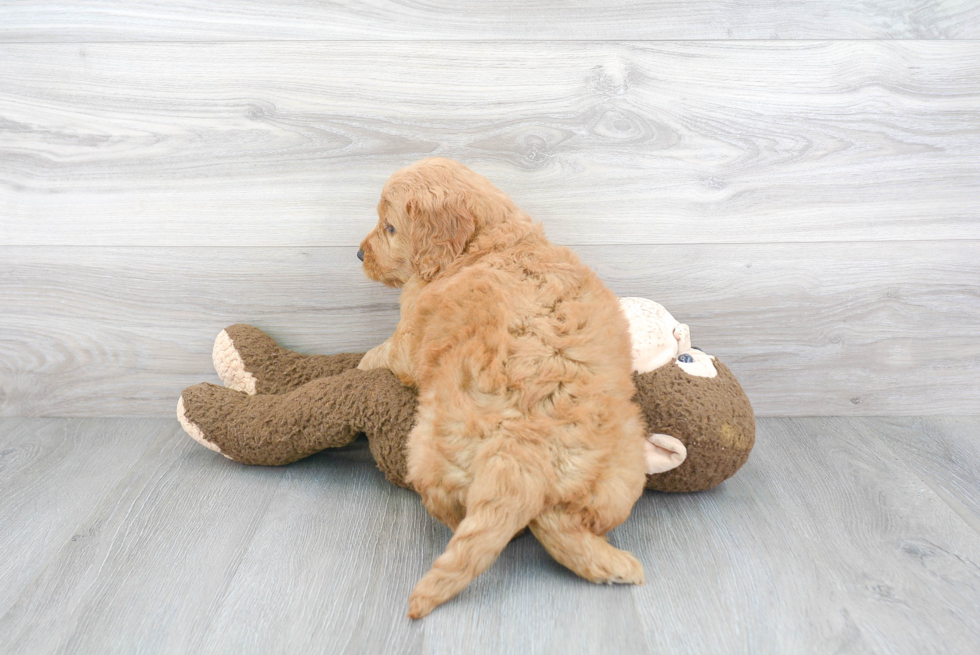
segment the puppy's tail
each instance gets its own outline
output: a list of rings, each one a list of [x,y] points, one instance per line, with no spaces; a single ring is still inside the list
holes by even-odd
[[[466,514],[442,555],[436,559],[432,567],[416,586],[409,600],[409,617],[415,619],[428,615],[434,608],[452,598],[495,561],[512,537],[542,511],[544,502],[544,486],[541,474],[528,470],[529,461],[498,453],[485,459],[483,467],[476,467],[474,480],[467,493]]]

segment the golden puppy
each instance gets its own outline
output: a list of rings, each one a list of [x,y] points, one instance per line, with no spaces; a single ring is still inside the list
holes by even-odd
[[[396,172],[385,185],[378,208],[379,223],[365,239],[358,254],[369,278],[402,289],[400,321],[392,337],[363,356],[360,369],[387,368],[419,391],[418,420],[408,440],[408,477],[431,514],[454,530],[454,537],[410,596],[409,617],[420,618],[456,594],[493,562],[514,534],[527,525],[554,559],[592,582],[642,584],[643,566],[631,555],[608,544],[605,534],[626,519],[645,486],[644,427],[633,398],[629,330],[615,296],[571,250],[549,244],[542,230],[486,179],[453,160],[429,158]]]

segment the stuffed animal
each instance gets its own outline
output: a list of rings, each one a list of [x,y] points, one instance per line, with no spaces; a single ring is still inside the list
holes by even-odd
[[[381,369],[363,371],[356,368],[363,354],[305,355],[282,347],[256,327],[240,324],[228,327],[217,336],[213,352],[214,365],[225,387],[204,383],[183,390],[176,412],[185,431],[200,444],[244,464],[284,465],[328,448],[346,446],[364,432],[377,465],[394,484],[407,487],[405,445],[416,418],[417,398],[415,390],[402,384],[391,372]],[[648,428],[646,451],[648,489],[673,492],[697,491],[714,487],[735,473],[745,462],[754,443],[755,425],[751,404],[731,371],[716,359],[691,346],[689,327],[676,321],[662,306],[644,298],[623,298],[620,304],[630,323],[637,402],[642,409]]]

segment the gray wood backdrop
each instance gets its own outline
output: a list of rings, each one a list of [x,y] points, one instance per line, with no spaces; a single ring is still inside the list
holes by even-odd
[[[397,294],[366,281],[353,254],[375,219],[374,208],[383,180],[401,165],[432,154],[460,159],[491,179],[545,226],[552,240],[575,247],[617,293],[655,298],[692,327],[695,343],[732,366],[761,415],[980,414],[980,354],[980,4],[970,1],[810,2],[655,1],[352,3],[87,0],[69,3],[10,0],[0,5],[0,416],[170,416],[183,386],[215,378],[209,358],[213,335],[232,322],[256,323],[290,346],[313,353],[365,349],[385,338],[395,324]]]

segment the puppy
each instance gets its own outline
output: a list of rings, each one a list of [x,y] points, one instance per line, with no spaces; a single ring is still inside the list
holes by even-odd
[[[627,518],[645,483],[644,432],[638,408],[632,403],[631,352],[627,322],[614,295],[570,249],[549,244],[542,229],[487,180],[456,161],[430,157],[398,171],[386,182],[378,208],[379,222],[363,242],[358,255],[369,278],[400,289],[400,320],[391,338],[365,354],[359,369],[387,368],[419,391],[419,418],[407,442],[408,480],[418,491],[428,511],[455,532],[446,549],[416,586],[409,601],[409,617],[421,618],[457,593],[494,562],[513,535],[526,526],[557,561],[593,583],[644,583],[643,568],[633,556],[610,545],[604,535]]]

